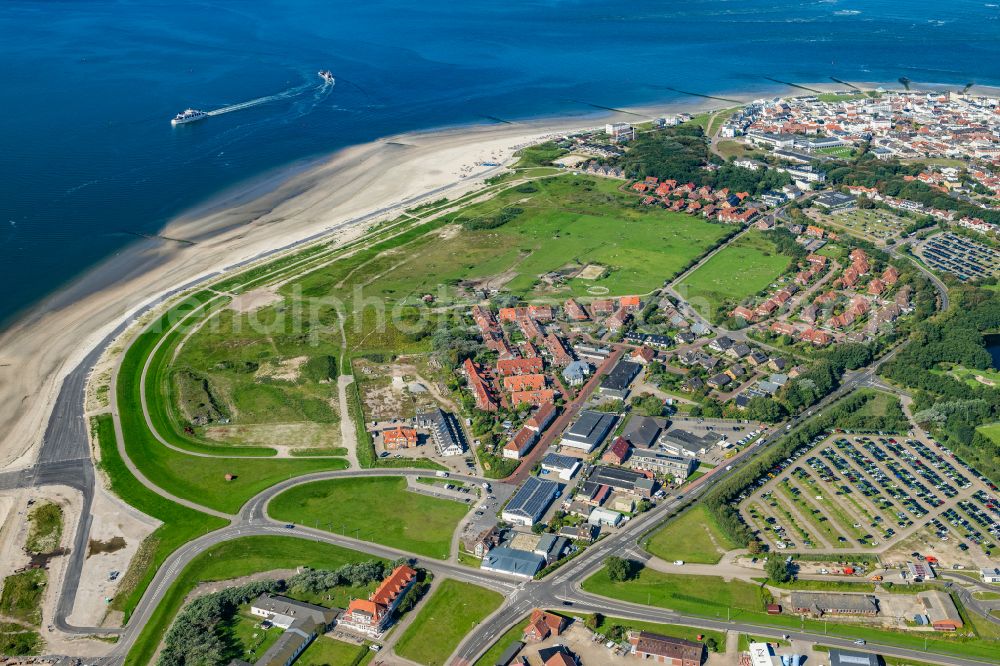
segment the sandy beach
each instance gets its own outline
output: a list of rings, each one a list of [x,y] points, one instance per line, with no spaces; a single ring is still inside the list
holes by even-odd
[[[613,120],[637,121],[663,114],[725,108],[733,104],[715,99],[689,97],[675,103],[572,118],[548,119],[522,123],[454,128],[401,135],[345,149],[308,168],[297,168],[291,177],[254,183],[240,192],[226,192],[216,200],[170,223],[161,233],[164,238],[184,240],[145,239],[116,254],[34,308],[0,336],[0,420],[5,426],[0,443],[0,467],[10,469],[32,463],[63,377],[116,326],[136,310],[172,289],[268,252],[326,233],[326,238],[342,242],[358,237],[377,219],[392,217],[422,198],[454,197],[479,185],[490,169],[475,166],[480,162],[508,162],[519,148],[553,134],[594,126]],[[819,89],[842,90],[844,86],[832,83],[815,85]],[[723,94],[719,97],[750,100],[761,94],[746,96]],[[809,94],[803,90],[789,89],[772,94]]]

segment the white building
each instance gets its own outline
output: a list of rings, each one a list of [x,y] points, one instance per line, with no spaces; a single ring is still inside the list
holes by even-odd
[[[994,567],[989,568],[983,568],[980,572],[983,582],[993,584],[1000,583],[1000,568]]]

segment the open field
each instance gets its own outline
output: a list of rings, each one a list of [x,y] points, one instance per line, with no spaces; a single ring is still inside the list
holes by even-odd
[[[789,257],[777,253],[776,248],[763,232],[750,230],[720,251],[677,286],[677,290],[686,300],[697,308],[708,309],[715,321],[719,321],[724,310],[765,289],[788,268],[791,261]]]
[[[995,423],[992,424],[980,426],[976,429],[995,442],[1000,443],[1000,423]]]
[[[686,511],[679,517],[673,520],[651,537],[646,545],[648,551],[666,561],[682,560],[686,562],[714,564],[720,560],[724,552],[737,547],[716,525],[714,520],[705,508],[699,504]]]
[[[204,295],[180,304],[163,315],[151,329],[141,334],[126,352],[118,374],[117,396],[126,450],[141,472],[154,483],[173,494],[222,511],[233,513],[249,498],[280,480],[316,471],[346,468],[346,461],[336,458],[302,458],[286,459],[201,457],[195,458],[185,453],[168,448],[158,441],[150,431],[143,417],[142,404],[141,368],[170,322],[175,321],[191,310],[191,302],[200,303],[207,300]],[[251,455],[266,456],[275,452],[271,449],[246,447],[235,450],[225,446],[208,446],[198,440],[174,432],[165,402],[167,398],[161,392],[153,390],[146,393],[151,420],[160,432],[177,446],[214,455]],[[164,365],[164,347],[157,352],[146,383],[154,387]],[[190,317],[195,319],[203,315],[204,310],[196,310]],[[227,474],[234,476],[231,481],[224,480]]]
[[[379,559],[369,555],[322,543],[281,536],[256,536],[241,538],[219,544],[204,551],[183,569],[166,593],[140,634],[128,655],[126,664],[145,665],[150,663],[153,654],[189,592],[202,582],[226,580],[260,572],[301,567],[335,569],[345,564]]]
[[[770,597],[761,586],[739,581],[726,582],[723,578],[709,576],[665,574],[648,568],[643,569],[634,580],[622,582],[610,581],[606,569],[602,569],[583,582],[582,586],[585,591],[626,601],[666,608],[679,612],[714,617],[726,617],[726,612],[731,612],[734,620],[741,611],[763,611]]]
[[[499,607],[504,598],[499,593],[474,585],[448,579],[436,584],[436,588],[420,609],[416,617],[396,644],[395,651],[401,656],[427,666],[442,666],[467,633],[481,621]]]
[[[406,479],[397,477],[377,477],[371,478],[341,479],[309,483],[289,489],[273,499],[268,508],[269,514],[277,519],[351,535],[400,549],[440,559],[448,558],[452,534],[468,511],[467,505],[454,501],[440,499],[408,491]]]
[[[836,212],[831,215],[818,214],[814,215],[809,215],[821,223],[829,223],[833,225],[870,239],[883,240],[896,236],[913,222],[883,209],[855,209],[853,210]]]
[[[282,288],[282,293],[301,298],[327,298],[344,303],[344,324],[349,350],[353,355],[385,351],[397,354],[428,350],[420,331],[441,315],[420,303],[423,294],[435,295],[435,308],[469,300],[475,288],[500,288],[526,298],[585,296],[597,289],[614,295],[646,293],[660,285],[727,232],[725,228],[690,216],[636,206],[636,198],[618,191],[618,181],[568,175],[514,186],[489,199],[445,216],[414,231],[303,276]],[[413,332],[402,333],[393,326],[379,327],[376,302],[413,325]],[[608,268],[599,278],[591,280],[574,277],[587,264],[598,264]],[[549,282],[540,281],[542,275],[559,271],[559,276]],[[321,308],[320,320],[336,321]]]

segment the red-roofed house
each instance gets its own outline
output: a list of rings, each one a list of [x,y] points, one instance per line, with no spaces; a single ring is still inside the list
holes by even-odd
[[[617,437],[614,441],[608,448],[602,457],[602,461],[608,463],[618,465],[622,465],[628,457],[631,451],[631,445],[627,440],[622,437]]]
[[[643,346],[634,350],[631,355],[633,361],[637,362],[644,365],[655,359],[656,353],[651,347]]]
[[[368,600],[353,599],[344,614],[338,619],[337,626],[373,637],[378,638],[384,630],[396,607],[416,580],[417,572],[408,566],[400,565],[388,576],[370,596]]]
[[[755,316],[754,312],[745,306],[737,306],[731,313],[732,318],[739,318],[748,323],[753,323]]]
[[[498,361],[497,368],[500,375],[506,377],[513,375],[520,375],[541,373],[543,369],[543,360],[539,357],[532,357],[534,358],[510,359]]]
[[[619,301],[620,308],[630,312],[634,312],[639,310],[641,306],[641,301],[639,296],[622,296]]]
[[[589,317],[584,308],[573,299],[568,299],[564,305],[564,310],[567,318],[573,321],[586,321]]]
[[[557,412],[557,408],[551,402],[540,406],[536,413],[529,418],[525,423],[525,427],[539,433],[548,426],[554,418]]]
[[[539,642],[551,636],[559,636],[564,627],[565,621],[561,616],[546,612],[539,609],[535,609],[530,616],[529,623],[523,630],[523,634],[526,642]]]
[[[505,390],[512,391],[538,390],[544,388],[546,383],[545,375],[541,374],[531,374],[529,375],[514,375],[503,378],[503,385]]]
[[[517,406],[522,404],[537,405],[543,405],[547,403],[553,403],[557,393],[551,389],[544,389],[542,390],[534,390],[516,391],[511,394],[511,405]]]
[[[385,450],[394,450],[404,448],[411,448],[417,446],[418,440],[418,436],[416,430],[412,428],[406,428],[400,426],[382,432],[383,441]]]
[[[520,459],[530,450],[537,440],[538,433],[526,427],[522,427],[508,443],[504,446],[503,453],[503,457],[516,460]]]

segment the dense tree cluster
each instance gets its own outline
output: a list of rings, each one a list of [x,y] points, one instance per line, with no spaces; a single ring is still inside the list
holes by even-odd
[[[468,230],[486,230],[499,227],[513,220],[519,215],[524,212],[523,208],[511,206],[508,206],[503,208],[495,214],[476,217],[462,222],[462,226]]]
[[[990,368],[992,360],[986,348],[984,335],[1000,330],[1000,299],[991,291],[963,285],[952,289],[953,307],[944,315],[924,321],[917,325],[909,343],[882,371],[888,379],[916,390],[914,394],[914,417],[921,423],[930,428],[962,457],[992,479],[1000,479],[1000,445],[976,430],[979,425],[1000,420],[1000,387],[959,380],[941,369],[955,365],[973,370]]]
[[[164,648],[158,660],[159,666],[205,666],[225,664],[242,655],[242,649],[226,626],[242,605],[250,602],[262,594],[272,594],[284,592],[315,594],[343,585],[363,585],[383,579],[392,569],[405,560],[390,563],[373,560],[343,566],[335,570],[307,570],[292,577],[287,582],[280,580],[255,582],[199,597],[187,605],[178,615],[164,638]]]

